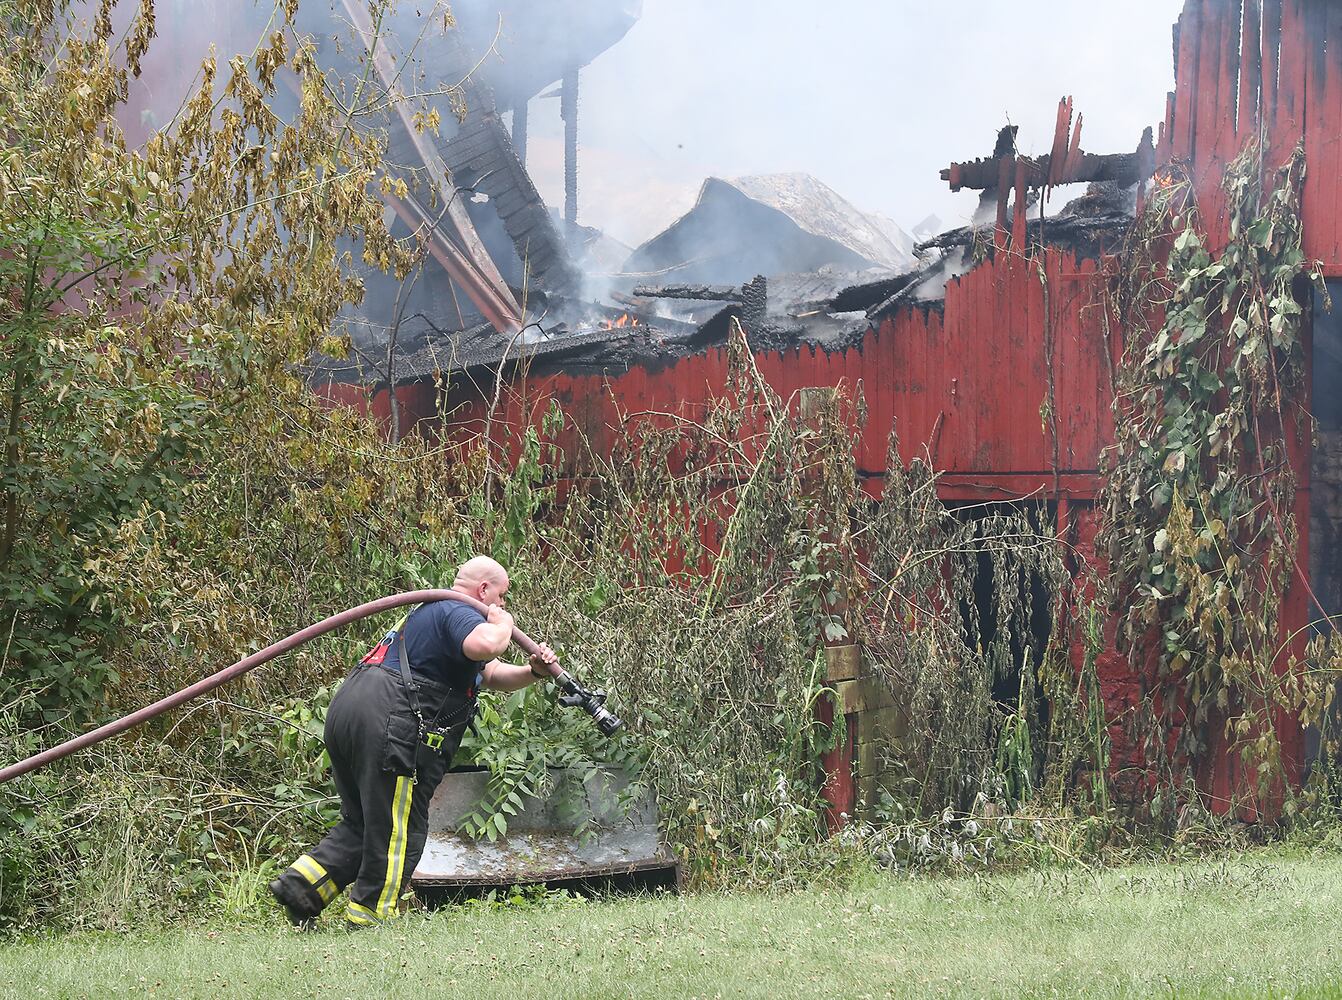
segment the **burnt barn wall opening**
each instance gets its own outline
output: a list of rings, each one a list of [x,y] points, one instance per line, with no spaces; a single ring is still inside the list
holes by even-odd
[[[1037,572],[1023,567],[1010,555],[996,565],[991,552],[983,549],[977,553],[971,594],[961,598],[959,611],[968,648],[999,649],[1001,654],[992,662],[992,696],[1001,711],[1008,714],[1026,708],[1032,723],[1032,738],[1041,739],[1048,729],[1049,705],[1038,674],[1051,636],[1054,594],[1049,582]],[[996,516],[1023,515],[1040,535],[1051,538],[1056,532],[1056,502],[1023,501],[947,505],[953,515],[964,523],[982,523]],[[998,581],[998,573],[1003,570],[1013,579]]]

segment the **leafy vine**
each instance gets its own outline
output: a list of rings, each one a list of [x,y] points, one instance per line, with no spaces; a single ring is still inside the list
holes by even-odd
[[[1106,456],[1105,535],[1122,627],[1119,641],[1137,663],[1147,650],[1156,651],[1142,671],[1149,724],[1141,735],[1148,760],[1169,760],[1165,778],[1175,780],[1220,740],[1240,754],[1262,794],[1284,776],[1278,712],[1315,712],[1325,698],[1281,640],[1282,599],[1296,569],[1297,532],[1292,512],[1297,486],[1287,442],[1302,420],[1304,298],[1311,282],[1324,286],[1302,252],[1300,202],[1305,166],[1303,149],[1296,149],[1265,190],[1260,149],[1252,144],[1229,165],[1223,183],[1230,226],[1221,248],[1206,233],[1191,182],[1175,168],[1160,176],[1128,242],[1112,303],[1129,336],[1115,372],[1116,443]]]

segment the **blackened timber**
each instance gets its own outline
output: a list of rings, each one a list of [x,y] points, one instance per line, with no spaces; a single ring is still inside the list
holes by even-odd
[[[1027,244],[1031,250],[1043,245],[1071,251],[1086,259],[1094,259],[1107,249],[1111,250],[1119,245],[1132,224],[1132,216],[1126,211],[1107,211],[1096,216],[1059,215],[1041,219],[1033,216],[1027,220]],[[916,246],[918,254],[930,249],[970,248],[981,247],[990,253],[992,246],[992,226],[964,227],[943,233]]]
[[[561,96],[561,117],[564,123],[565,175],[565,201],[564,218],[569,227],[576,226],[578,214],[578,103],[580,72],[577,66],[564,75]]]
[[[1142,178],[1138,172],[1139,156],[1136,152],[1121,154],[1081,154],[1079,166],[1073,171],[1065,171],[1058,183],[1094,181],[1115,181],[1125,186],[1135,183]],[[940,172],[941,179],[950,182],[951,190],[958,191],[963,189],[982,190],[999,187],[999,161],[989,158],[955,164]],[[1046,154],[1036,159],[1021,157],[1018,162],[1027,168],[1027,186],[1040,187],[1049,181],[1052,154]],[[958,177],[952,178],[958,167]]]
[[[716,301],[742,303],[745,299],[741,287],[721,285],[684,284],[666,284],[664,285],[639,285],[634,288],[633,296],[644,298],[664,298],[688,300]]]
[[[525,167],[527,158],[528,121],[528,113],[529,109],[527,99],[521,98],[513,109],[512,141],[519,162]]]
[[[922,270],[916,270],[894,277],[860,285],[851,286],[842,290],[831,300],[824,305],[833,312],[865,311],[881,305],[910,287],[923,277]]]
[[[450,176],[435,156],[428,138],[414,126],[406,102],[393,102],[394,120],[407,134],[415,151],[415,162],[423,167],[429,179],[431,193],[443,199],[443,209],[437,217],[424,216],[422,223],[431,227],[440,238],[430,243],[431,252],[452,278],[461,285],[481,313],[502,333],[511,333],[520,327],[521,309],[495,263],[488,253],[464,205],[458,202]],[[385,87],[392,88],[399,73],[387,39],[378,39],[370,15],[354,0],[343,0],[344,9],[368,53],[372,67]],[[413,200],[402,203],[388,194],[385,199],[407,224],[411,223]]]
[[[1139,148],[1132,153],[1110,154],[1079,153],[1075,167],[1066,167],[1054,175],[1051,170],[1053,155],[1049,153],[1037,158],[1018,157],[1018,162],[1026,167],[1026,184],[1030,187],[1041,187],[1047,184],[1095,181],[1112,181],[1126,187],[1150,176],[1147,165],[1155,162],[1149,130]],[[1001,170],[999,159],[990,157],[963,163],[955,163],[940,172],[941,179],[949,182],[952,192],[964,189],[983,190],[999,187]]]
[[[753,329],[757,329],[767,321],[768,311],[768,284],[765,276],[759,275],[749,282],[742,286],[743,316],[744,321]]]
[[[462,85],[468,112],[456,135],[437,147],[458,185],[488,196],[519,256],[530,271],[532,283],[543,290],[572,296],[581,288],[581,276],[556,225],[514,149],[512,139],[497,110],[491,90],[472,79]]]
[[[495,201],[496,207],[501,216],[511,217],[528,205],[524,195],[515,189],[510,189],[503,192]]]

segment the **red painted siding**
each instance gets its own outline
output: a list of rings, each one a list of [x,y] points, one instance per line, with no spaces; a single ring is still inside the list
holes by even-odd
[[[1228,223],[1221,182],[1226,166],[1260,131],[1265,139],[1265,163],[1269,171],[1284,163],[1298,144],[1304,143],[1308,168],[1302,209],[1305,220],[1305,253],[1321,262],[1328,276],[1342,276],[1342,221],[1339,217],[1338,180],[1342,154],[1342,5],[1324,0],[1243,0],[1244,16],[1241,23],[1241,0],[1188,0],[1179,21],[1179,52],[1175,94],[1162,128],[1172,141],[1157,152],[1162,164],[1176,158],[1192,165],[1202,213],[1211,230],[1224,236]]]
[[[809,346],[755,355],[760,372],[784,398],[807,386],[860,386],[870,415],[857,443],[859,467],[878,491],[891,427],[898,427],[902,460],[925,454],[943,474],[943,498],[1006,499],[1041,491],[1062,500],[1093,498],[1098,487],[1099,455],[1113,437],[1111,362],[1121,352],[1120,332],[1106,345],[1101,293],[1108,259],[1082,260],[1056,250],[1023,257],[1019,218],[1002,220],[994,256],[948,284],[942,308],[908,308],[866,332],[858,346],[832,354]],[[1342,147],[1342,4],[1298,0],[1188,0],[1179,22],[1176,84],[1160,124],[1157,163],[1188,163],[1213,244],[1224,241],[1228,224],[1221,182],[1226,166],[1253,136],[1262,133],[1268,167],[1283,163],[1300,141],[1309,156],[1303,208],[1306,253],[1321,260],[1326,274],[1342,277],[1342,237],[1337,188]],[[716,348],[658,370],[638,369],[602,376],[540,374],[502,387],[494,408],[494,386],[456,385],[447,400],[454,435],[480,435],[488,423],[495,446],[503,446],[556,399],[595,447],[606,450],[629,420],[698,416],[726,384],[727,352]],[[1101,690],[1111,717],[1117,719],[1134,704],[1145,665],[1128,663],[1114,653],[1110,627],[1110,650],[1100,658]],[[1287,447],[1300,484],[1296,505],[1300,566],[1308,565],[1310,443],[1307,434],[1291,432]],[[1093,558],[1094,516],[1088,505],[1063,503],[1059,530],[1076,539],[1079,552]],[[1210,761],[1203,784],[1222,798],[1239,784],[1235,759],[1223,752]],[[1305,624],[1308,608],[1303,586],[1292,586],[1283,608],[1283,627],[1289,632]],[[1302,746],[1298,726],[1282,719],[1287,759],[1299,765]],[[1040,412],[1052,384],[1058,443]],[[405,401],[422,418],[433,419],[432,398],[424,394]],[[1116,764],[1139,762],[1115,727]]]
[[[1059,438],[1057,469],[1066,492],[1092,493],[1100,449],[1112,437],[1111,392],[1099,307],[1096,264],[1051,249],[1038,261],[1003,252],[948,285],[944,309],[910,309],[866,332],[857,346],[834,354],[806,344],[784,352],[760,352],[754,357],[762,375],[785,400],[807,387],[841,385],[865,397],[870,414],[857,444],[859,469],[868,476],[884,474],[889,432],[896,425],[904,460],[928,454],[957,490],[979,484],[989,492],[1027,493],[1044,486],[1052,489],[1054,466],[1052,435],[1040,411],[1049,394],[1050,365],[1046,361],[1045,336],[1051,339],[1051,368]],[[626,422],[662,413],[695,418],[724,390],[727,362],[725,348],[685,358],[655,373],[641,367],[610,375],[531,374],[526,381],[504,385],[491,421],[492,387],[457,386],[447,400],[454,434],[481,435],[489,421],[495,445],[504,445],[520,426],[536,421],[553,397],[597,448],[607,449]],[[1041,267],[1049,284],[1046,321]]]
[[[1319,262],[1325,275],[1342,278],[1342,217],[1339,213],[1339,172],[1342,168],[1342,4],[1320,0],[1230,0],[1188,0],[1180,20],[1179,59],[1175,94],[1164,124],[1170,146],[1159,151],[1163,164],[1175,158],[1190,164],[1203,217],[1216,242],[1223,242],[1228,232],[1227,203],[1220,181],[1229,162],[1260,134],[1264,141],[1265,184],[1299,144],[1304,146],[1307,170],[1302,199],[1303,243],[1306,256]],[[1298,567],[1308,567],[1311,445],[1308,414],[1290,412],[1285,422],[1287,450],[1299,484],[1294,511],[1299,534]],[[1283,628],[1288,635],[1309,621],[1309,597],[1302,571],[1295,576],[1283,602]],[[1217,795],[1226,795],[1238,780],[1233,757],[1213,755],[1214,770],[1206,782]],[[1287,759],[1299,762],[1303,747],[1299,728],[1283,720]],[[1291,646],[1296,656],[1303,653],[1303,636]],[[1309,391],[1299,409],[1308,411]],[[1311,354],[1306,330],[1306,359]]]

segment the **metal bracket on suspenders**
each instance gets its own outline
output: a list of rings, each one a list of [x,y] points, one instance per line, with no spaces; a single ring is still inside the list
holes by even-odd
[[[408,653],[405,642],[405,628],[410,616],[407,616],[400,624],[397,630],[399,646],[399,665],[401,677],[411,709],[418,722],[419,741],[436,752],[441,752],[448,725],[435,730],[430,730],[421,710],[416,693],[417,689],[412,680],[409,666]],[[474,723],[474,691],[465,707]]]

